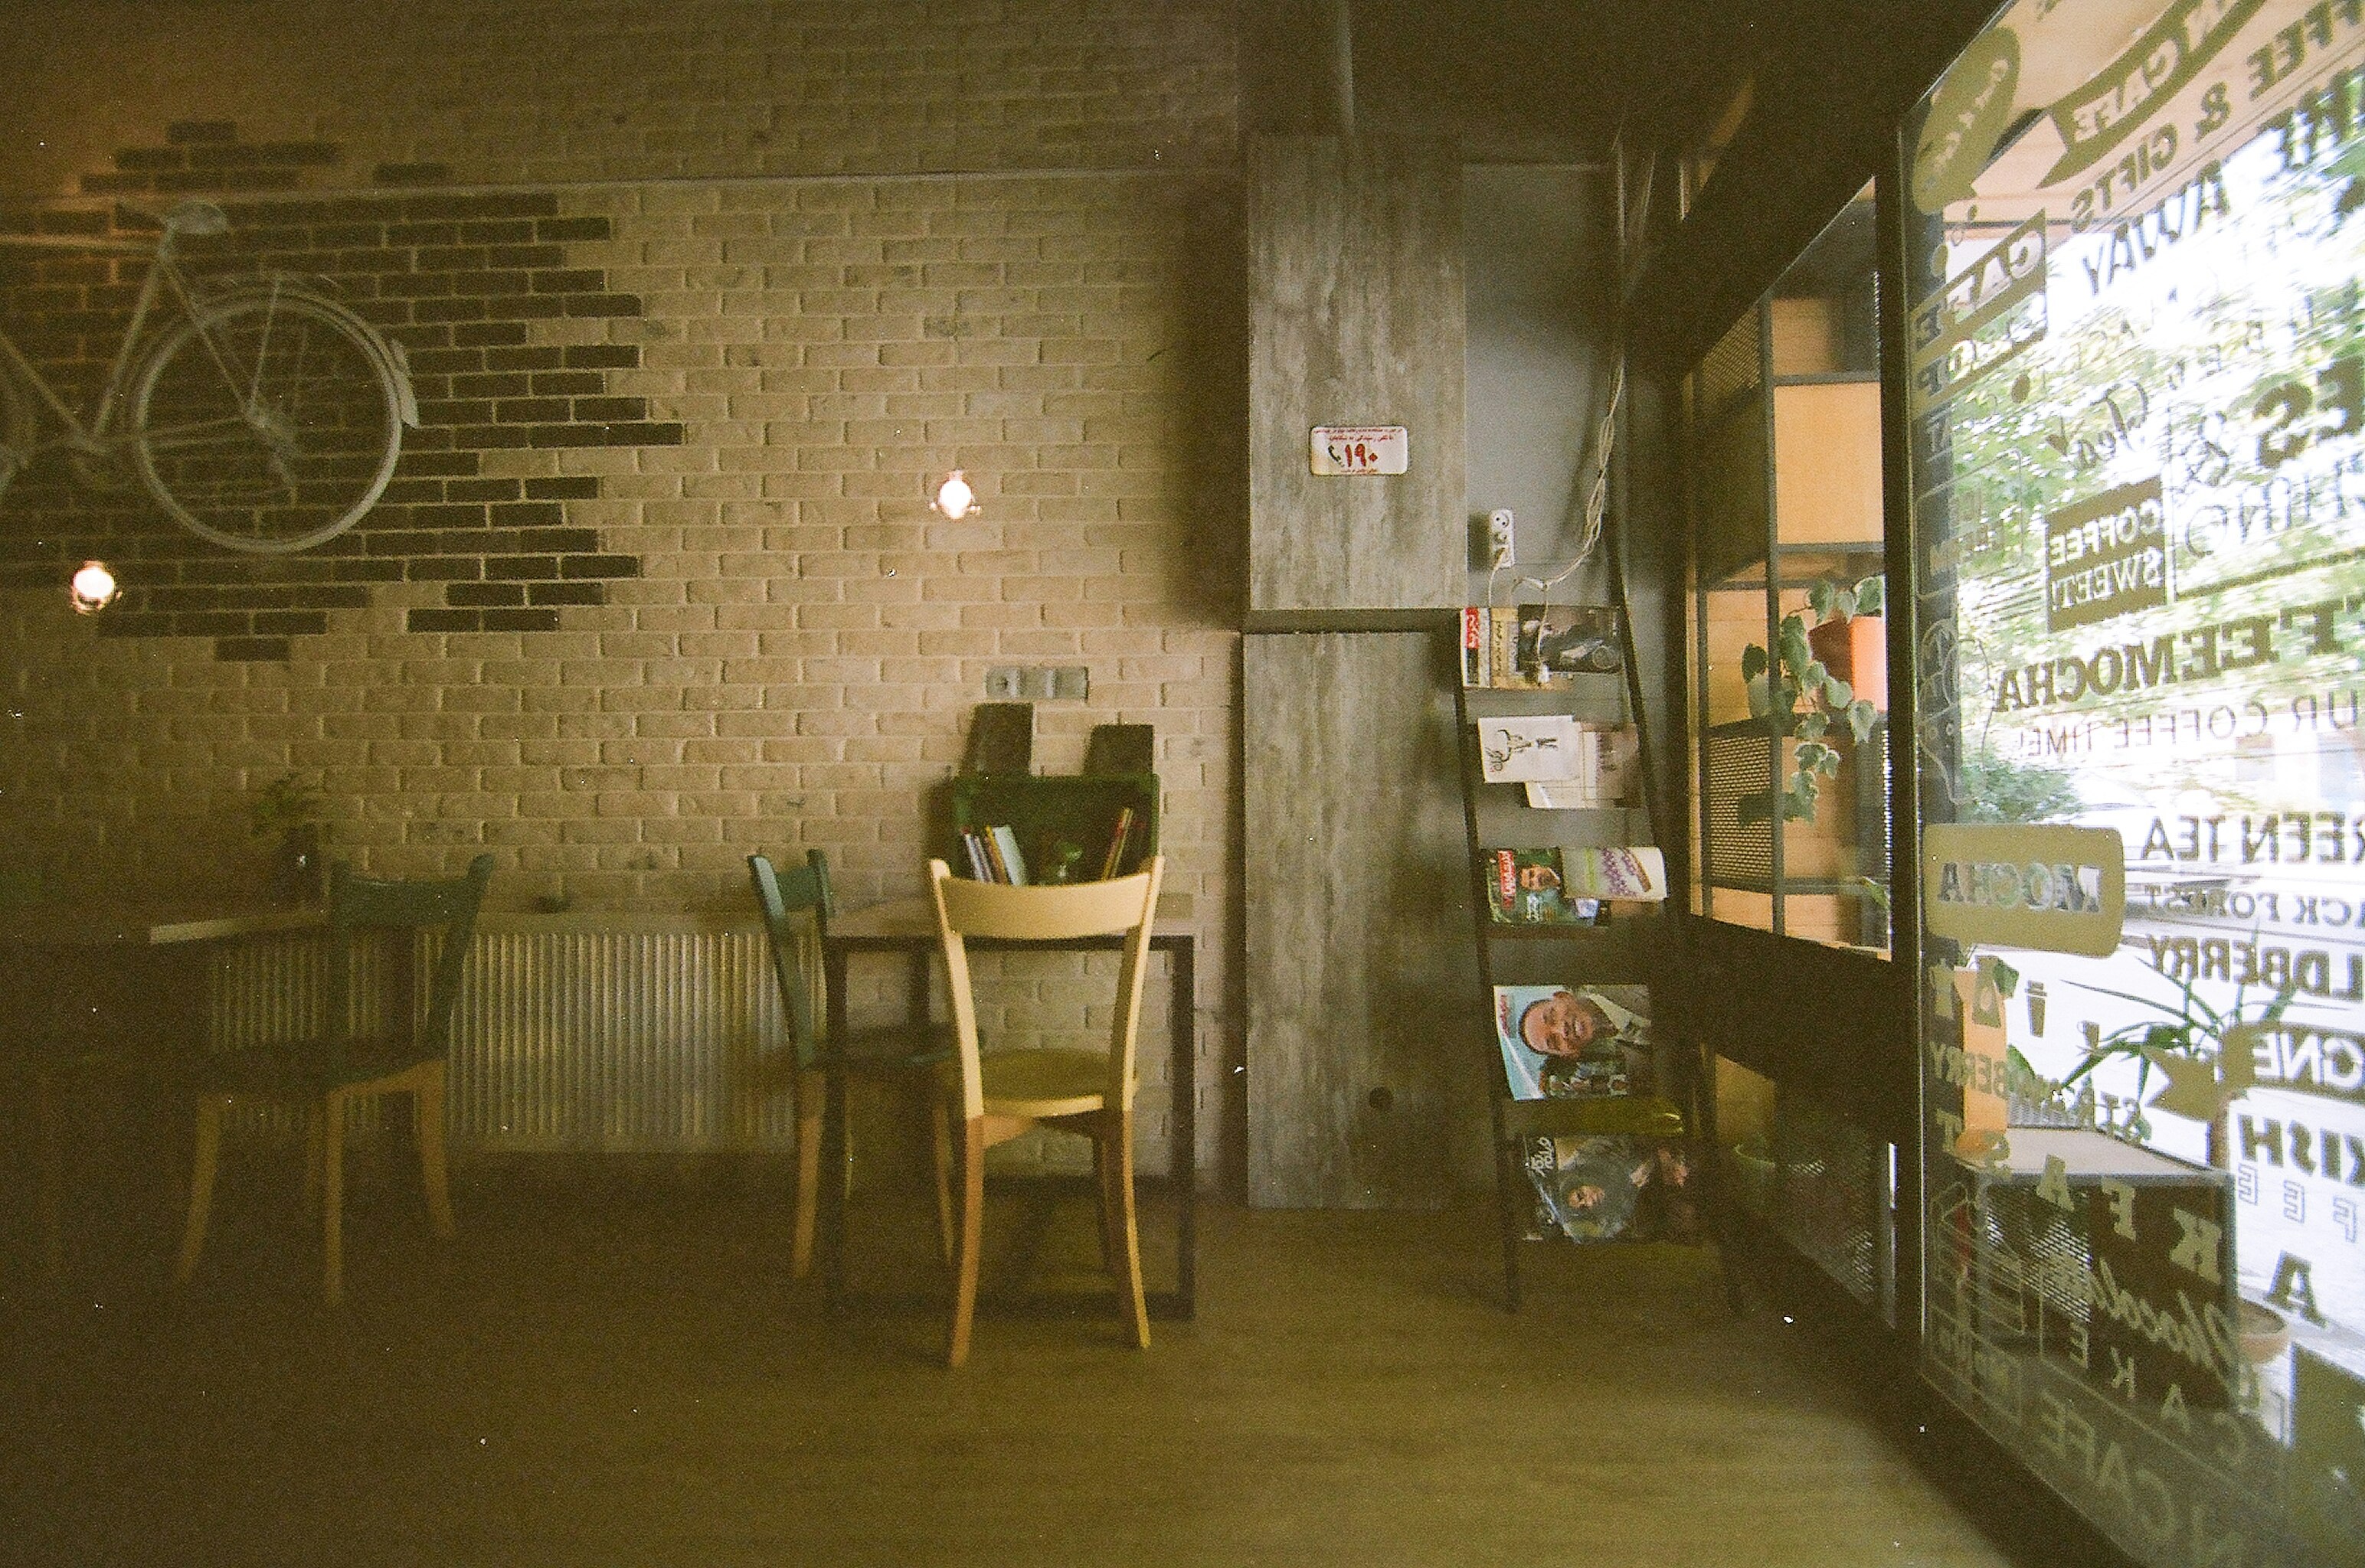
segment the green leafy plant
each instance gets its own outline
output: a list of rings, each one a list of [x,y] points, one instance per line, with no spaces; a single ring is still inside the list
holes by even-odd
[[[255,793],[247,806],[251,828],[256,836],[286,834],[300,828],[319,826],[321,798],[318,791],[301,783],[296,774],[290,771],[275,778]]]
[[[2221,1012],[2197,994],[2195,973],[2181,978],[2175,1003],[2075,981],[2081,989],[2133,1003],[2161,1015],[2161,1020],[2129,1024],[2089,1044],[2086,1058],[2062,1080],[2057,1093],[2066,1093],[2107,1060],[2135,1060],[2137,1070],[2135,1101],[2142,1108],[2155,1068],[2173,1081],[2187,1077],[2177,1070],[2187,1063],[2206,1074],[2207,1087],[2196,1085],[2165,1092],[2155,1104],[2212,1123],[2214,1145],[2215,1119],[2223,1105],[2250,1081],[2247,1060],[2234,1071],[2227,1053],[2237,1035],[2275,1025],[2294,1000],[2295,989],[2286,985],[2262,1004],[2252,1003],[2248,986],[2237,983],[2233,1001]],[[2138,1139],[2149,1135],[2149,1125],[2139,1110],[2126,1130]]]
[[[1741,666],[1753,714],[1774,720],[1780,734],[1798,739],[1791,772],[1782,788],[1743,795],[1737,804],[1737,816],[1743,823],[1770,821],[1778,806],[1783,820],[1813,823],[1821,778],[1837,777],[1843,755],[1828,739],[1839,725],[1858,744],[1870,740],[1879,711],[1816,657],[1809,636],[1811,626],[1881,613],[1884,603],[1884,579],[1870,575],[1850,587],[1830,578],[1816,582],[1808,593],[1812,623],[1804,612],[1788,613],[1777,626],[1775,652],[1754,644],[1744,645]]]

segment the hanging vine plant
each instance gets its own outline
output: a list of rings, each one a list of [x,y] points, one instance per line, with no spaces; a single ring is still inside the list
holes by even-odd
[[[1793,767],[1783,788],[1746,793],[1735,803],[1738,821],[1746,824],[1771,821],[1778,805],[1782,820],[1813,823],[1821,779],[1837,777],[1843,755],[1829,739],[1840,726],[1860,745],[1871,739],[1880,710],[1829,668],[1812,645],[1811,628],[1882,613],[1885,584],[1879,576],[1868,576],[1850,587],[1827,577],[1809,588],[1810,612],[1790,612],[1777,624],[1774,655],[1755,643],[1744,645],[1741,665],[1753,716],[1775,720],[1778,734],[1798,739]]]

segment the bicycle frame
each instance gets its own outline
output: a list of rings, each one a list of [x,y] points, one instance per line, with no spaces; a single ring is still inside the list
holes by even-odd
[[[151,261],[135,302],[131,318],[100,391],[97,404],[87,424],[81,420],[7,335],[0,330],[0,355],[18,383],[37,394],[66,431],[63,440],[48,442],[35,441],[32,453],[58,444],[93,454],[105,452],[113,440],[112,424],[124,398],[129,375],[146,338],[144,328],[168,282],[183,311],[194,316],[197,307],[174,257],[174,230],[169,223],[156,241],[71,236],[0,235],[0,245],[151,256]]]

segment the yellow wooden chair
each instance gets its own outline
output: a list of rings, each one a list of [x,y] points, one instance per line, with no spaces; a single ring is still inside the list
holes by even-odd
[[[943,860],[931,860],[929,869],[946,964],[958,1046],[960,1209],[947,1361],[958,1368],[967,1359],[979,1279],[985,1149],[1043,1124],[1091,1137],[1101,1185],[1104,1260],[1115,1276],[1128,1331],[1136,1346],[1147,1348],[1149,1338],[1135,1209],[1132,1142],[1138,1026],[1149,940],[1163,865],[1156,856],[1136,875],[1104,881],[1059,886],[1012,886],[955,879]],[[1048,942],[1109,935],[1126,935],[1108,1051],[1026,1047],[981,1052],[965,938]]]
[[[494,863],[488,855],[476,857],[465,876],[442,881],[387,881],[355,877],[342,861],[331,866],[329,893],[331,943],[325,1033],[317,1038],[215,1053],[196,1069],[196,1135],[190,1205],[175,1277],[182,1284],[192,1276],[205,1243],[224,1112],[243,1100],[301,1107],[308,1145],[308,1194],[317,1184],[323,1206],[324,1294],[331,1305],[342,1301],[342,1215],[343,1135],[347,1103],[401,1092],[412,1095],[415,1135],[432,1224],[441,1237],[454,1234],[444,1150],[445,1061],[464,963]],[[368,1032],[357,1030],[353,1000],[359,948],[375,941],[385,952],[388,972],[387,1025]],[[432,931],[442,935],[428,985],[417,984],[420,938]]]

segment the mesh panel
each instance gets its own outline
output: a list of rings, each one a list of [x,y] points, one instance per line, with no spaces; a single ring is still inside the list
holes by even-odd
[[[1763,729],[1754,725],[1735,725],[1711,732],[1708,737],[1705,789],[1707,807],[1706,837],[1709,880],[1717,885],[1770,885],[1773,874],[1773,843],[1770,821],[1743,823],[1737,811],[1743,798],[1765,794],[1770,789],[1771,741]]]
[[[1759,314],[1754,308],[1735,323],[1701,361],[1695,377],[1697,416],[1705,422],[1719,418],[1737,401],[1755,392],[1760,385]]]
[[[1883,1197],[1876,1161],[1885,1158],[1885,1148],[1864,1131],[1826,1110],[1786,1099],[1777,1111],[1774,1141],[1777,1168],[1772,1219],[1777,1232],[1861,1301],[1874,1305],[1879,1298],[1882,1264],[1877,1247],[1878,1211]]]

